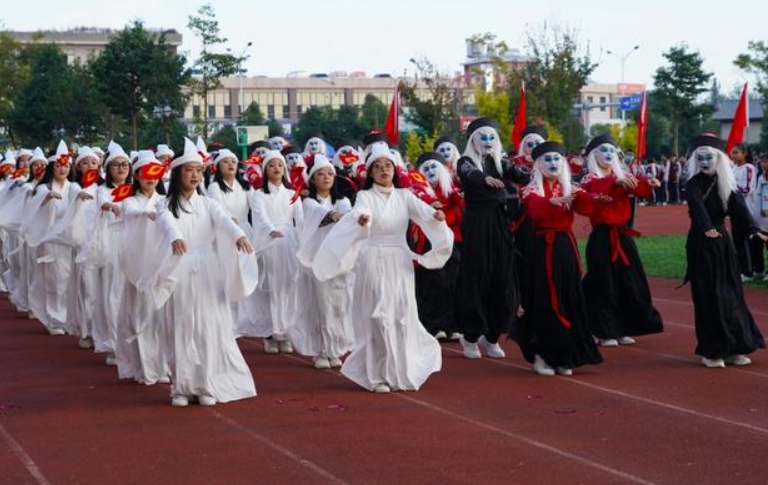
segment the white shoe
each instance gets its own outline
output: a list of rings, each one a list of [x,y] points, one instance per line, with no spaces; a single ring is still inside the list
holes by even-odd
[[[375,393],[379,393],[383,394],[392,392],[389,386],[385,384],[379,384],[374,387],[373,392]]]
[[[61,328],[49,328],[48,331],[50,335],[65,335],[65,330]]]
[[[279,351],[283,353],[289,353],[289,354],[294,352],[294,349],[290,341],[286,340],[279,342]]]
[[[628,336],[624,336],[617,339],[618,344],[623,345],[632,345],[636,343],[636,340]]]
[[[753,362],[747,356],[740,354],[736,354],[727,357],[723,360],[725,364],[729,365],[740,366],[744,366],[749,365]]]
[[[162,376],[164,377],[160,377],[157,381],[158,384],[170,384],[171,380],[169,376]]]
[[[181,395],[177,395],[172,397],[171,404],[174,407],[184,407],[188,406],[190,400],[186,397],[188,396]]]
[[[78,342],[79,348],[84,349],[88,349],[93,348],[93,343],[91,339],[87,337],[85,338],[80,338]]]
[[[572,376],[574,371],[570,368],[558,367],[556,370],[557,374],[565,376]]]
[[[198,404],[201,406],[214,406],[216,405],[216,401],[213,397],[206,395],[202,395],[198,397]]]
[[[441,340],[445,339],[447,338],[447,334],[443,331],[438,331],[434,336],[436,339]]]
[[[723,359],[721,358],[709,359],[705,357],[704,356],[701,360],[702,364],[709,368],[725,368],[725,363]]]
[[[747,276],[742,274],[741,277],[741,281],[744,282],[748,282],[753,280],[753,277]]]
[[[483,358],[477,343],[473,343],[467,342],[463,337],[459,339],[463,349],[463,353],[465,358],[472,359],[478,359]]]
[[[764,282],[768,282],[768,275],[767,273],[765,277],[763,277],[762,281]]]
[[[618,347],[619,343],[617,339],[598,339],[598,342],[600,346],[607,347]]]
[[[335,357],[330,359],[329,360],[330,366],[333,368],[337,368],[342,366],[343,363],[341,359],[337,357]]]
[[[498,343],[491,344],[484,337],[480,337],[478,344],[482,351],[487,357],[497,359],[505,358],[506,354],[505,353]]]
[[[540,375],[545,376],[555,376],[555,369],[551,368],[539,355],[535,355],[535,360],[533,366],[534,370]]]
[[[106,365],[111,366],[116,366],[117,364],[117,360],[115,355],[113,354],[109,354],[106,358]]]
[[[32,311],[29,311],[28,318],[35,321],[36,317]]]
[[[321,356],[319,356],[314,359],[314,368],[317,369],[323,370],[324,369],[329,369],[332,367],[328,358]]]
[[[275,354],[279,353],[279,344],[273,339],[264,339],[264,349],[267,354]]]
[[[458,341],[462,336],[463,335],[457,332],[452,332],[449,338],[452,341]]]

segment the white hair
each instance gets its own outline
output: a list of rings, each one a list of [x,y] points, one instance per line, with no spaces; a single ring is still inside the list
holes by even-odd
[[[317,137],[313,137],[309,138],[305,144],[304,150],[302,154],[303,156],[307,156],[310,154],[309,147],[309,143],[314,140],[318,141],[320,145],[320,150],[317,152],[326,155],[326,146],[325,141],[321,138]]]
[[[445,158],[446,164],[455,168],[457,162],[460,155],[458,148],[455,144],[449,141],[444,141],[436,147],[435,151],[439,151],[439,148],[443,145],[449,145],[451,148],[451,158]]]
[[[560,172],[557,177],[563,194],[563,196],[570,196],[573,190],[572,187],[570,169],[566,159],[561,154],[560,168]],[[544,185],[544,176],[539,167],[538,158],[533,167],[531,181],[528,186],[531,187],[541,196],[545,196]]]
[[[436,160],[437,166],[438,184],[443,197],[447,199],[453,190],[453,179],[452,175],[445,165]],[[426,178],[426,174],[423,168],[426,162],[420,165],[419,170]]]
[[[738,191],[732,167],[733,163],[730,158],[722,150],[707,146],[702,146],[693,151],[690,155],[686,163],[686,167],[688,175],[688,180],[700,172],[699,165],[696,159],[697,154],[715,154],[715,170],[718,186],[718,193],[726,211],[731,193]]]
[[[475,137],[482,133],[487,133],[489,130],[496,134],[496,138],[492,150],[491,155],[494,161],[495,166],[498,172],[499,177],[503,176],[502,165],[502,154],[503,152],[501,143],[498,132],[494,128],[488,127],[482,127],[473,132],[469,139],[463,155],[471,159],[475,165],[479,170],[484,171],[483,166],[483,156],[475,150],[474,143]]]
[[[530,138],[535,137],[533,136],[540,138],[542,143],[546,141],[540,134],[536,133],[531,133],[522,138],[522,139],[518,145],[517,150],[518,155],[524,156],[526,160],[531,161],[533,160],[529,155],[525,155],[525,149],[524,151],[526,141]]]
[[[610,175],[602,168],[597,160],[596,151],[600,148],[597,147],[590,152],[587,157],[587,165],[589,173],[598,178],[602,178]],[[615,175],[618,180],[625,180],[626,175],[618,156],[619,151],[617,147],[617,156],[611,160],[610,164],[614,175]]]

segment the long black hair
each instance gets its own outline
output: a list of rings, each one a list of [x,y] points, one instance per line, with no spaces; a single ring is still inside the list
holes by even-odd
[[[37,193],[38,188],[43,185],[47,186],[49,190],[52,190],[52,183],[54,179],[54,173],[55,165],[59,162],[53,161],[47,164],[42,178],[38,184],[35,187],[33,191],[33,195]]]
[[[109,165],[117,160],[113,160],[109,162],[111,163],[106,165],[105,170],[105,177],[104,184],[109,188],[115,188],[114,181],[111,175],[110,169]],[[129,160],[129,171],[125,183],[133,183],[131,164]]]
[[[330,192],[331,201],[335,204],[337,200],[343,199],[344,197],[340,192],[338,187],[339,179],[338,175],[334,174],[334,181],[331,187]],[[308,183],[308,187],[309,197],[319,202],[318,197],[317,191],[317,187],[313,181],[314,173],[313,176],[309,178]]]
[[[263,165],[263,174],[262,185],[261,189],[264,193],[268,194],[270,193],[269,184],[269,179],[267,173],[267,168],[268,164],[275,160],[281,160],[276,157],[271,159],[267,163]],[[293,188],[288,178],[288,172],[287,165],[283,159],[283,166],[284,170],[283,172],[282,183],[284,187],[289,189]]]
[[[180,203],[182,189],[181,172],[184,166],[184,164],[172,169],[170,182],[167,197],[169,200],[168,207],[172,214],[178,219],[181,211],[189,213],[190,212],[182,207]],[[203,195],[202,188],[198,185],[196,191],[198,195]]]
[[[374,180],[372,174],[372,170],[368,167],[366,175],[366,179],[362,188],[362,190],[367,190],[371,189],[374,184]],[[394,169],[393,180],[392,178],[394,188],[400,188],[397,165],[395,163],[388,159],[389,162],[392,163]]]
[[[217,183],[222,193],[228,193],[232,191],[232,190],[224,181],[220,171],[217,166],[214,175],[212,183]],[[244,191],[250,190],[251,186],[243,177],[239,169],[239,164],[238,162],[235,172],[235,181],[241,186]]]

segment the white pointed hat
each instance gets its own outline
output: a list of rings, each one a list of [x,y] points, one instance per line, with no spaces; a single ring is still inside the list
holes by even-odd
[[[158,144],[157,147],[155,154],[158,157],[167,156],[171,156],[169,157],[173,158],[175,154],[174,152],[168,145],[164,144]]]
[[[87,146],[81,146],[78,150],[78,155],[75,161],[76,164],[85,159],[86,158],[93,158],[98,161],[98,155],[94,152],[92,148]]]
[[[185,137],[184,148],[184,153],[173,161],[170,166],[171,170],[183,165],[190,163],[196,163],[203,164],[203,158],[198,151],[198,149],[194,143],[189,139]]]
[[[104,163],[105,168],[109,163],[119,158],[122,158],[126,160],[131,161],[128,155],[120,145],[113,141],[110,141],[108,145],[107,150],[108,155]]]
[[[46,165],[48,164],[48,160],[40,147],[37,147],[33,150],[31,159],[29,161],[30,165],[35,162],[39,161],[45,163]]]

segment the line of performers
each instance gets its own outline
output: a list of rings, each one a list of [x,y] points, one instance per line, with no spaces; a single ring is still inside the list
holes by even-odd
[[[242,337],[264,337],[264,352],[311,355],[315,369],[341,368],[341,373],[365,389],[378,393],[417,389],[443,365],[439,338],[460,339],[465,358],[505,358],[498,339],[508,333],[539,375],[569,375],[580,366],[602,362],[599,346],[632,345],[633,337],[661,332],[664,323],[652,303],[648,283],[633,238],[637,234],[627,227],[631,196],[648,197],[658,181],[631,175],[622,164],[616,144],[608,135],[594,138],[587,147],[587,175],[574,185],[564,148],[537,126],[526,130],[516,158],[505,157],[494,120],[479,117],[468,126],[465,154],[444,137],[409,170],[381,132],[369,134],[360,148],[348,143],[329,158],[321,135],[310,138],[302,152],[278,138],[253,144],[250,158],[242,162],[228,149],[185,140],[184,152],[176,156],[167,146],[128,154],[113,141],[105,153],[85,146],[72,153],[63,141],[47,157],[41,149],[7,152],[0,166],[0,230],[2,234],[2,283],[16,309],[40,321],[52,335],[78,335],[80,346],[106,355],[107,364],[116,365],[119,377],[145,384],[170,383],[172,405],[185,407],[191,401],[207,406],[257,395],[254,380],[235,339]],[[762,238],[736,189],[730,162],[720,139],[703,135],[692,140],[687,188],[691,225],[687,245],[688,272],[695,312],[697,351],[706,367],[750,364],[748,355],[765,344],[744,299],[734,251],[724,226],[726,215],[741,229]],[[587,270],[584,274],[572,228],[575,213],[589,216],[593,229],[587,244]]]

